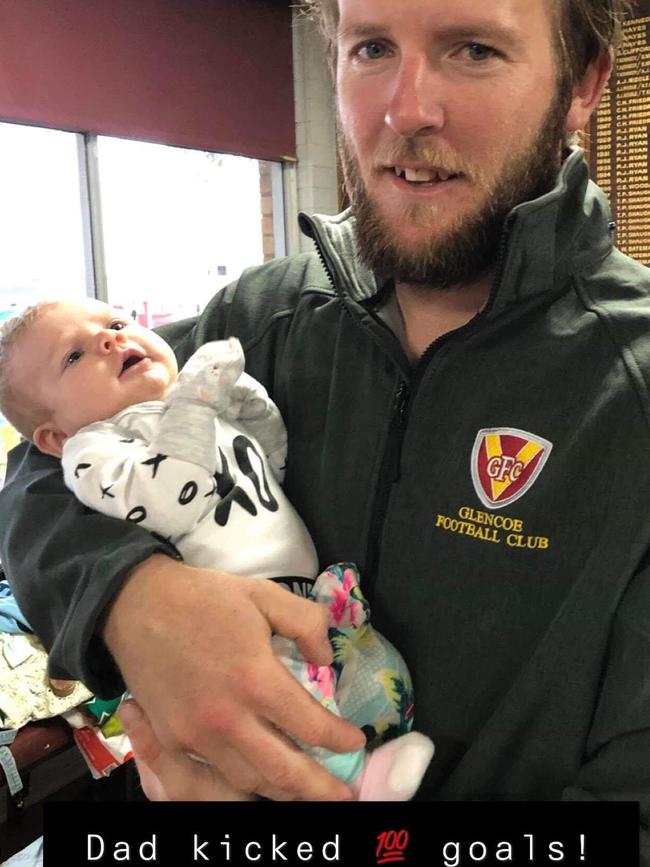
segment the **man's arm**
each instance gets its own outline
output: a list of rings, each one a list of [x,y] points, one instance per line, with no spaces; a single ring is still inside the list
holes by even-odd
[[[106,605],[110,602],[132,569],[156,552],[174,558],[178,556],[174,549],[135,524],[128,524],[93,512],[79,502],[65,486],[59,460],[41,453],[33,446],[23,443],[10,452],[6,482],[0,494],[0,558],[20,606],[50,654],[51,676],[80,679],[96,694],[110,698],[124,690],[124,682],[96,627]]]
[[[15,475],[24,446],[14,451],[7,487],[3,495],[8,534],[3,534],[2,557],[10,575],[20,572],[18,600],[36,630],[59,654],[51,673],[80,678],[99,694],[114,695],[123,689],[125,679],[149,716],[159,741],[176,761],[156,768],[173,795],[191,797],[196,776],[205,797],[223,798],[222,776],[228,791],[258,792],[272,797],[345,798],[349,791],[276,730],[276,726],[304,742],[342,751],[357,749],[365,740],[356,728],[326,712],[273,656],[270,644],[271,629],[296,639],[306,657],[321,665],[331,661],[324,617],[317,605],[294,596],[272,582],[246,579],[193,568],[156,553],[167,548],[138,526],[96,514],[80,504],[63,483],[59,462],[34,450],[17,484]],[[187,752],[202,755],[216,769],[208,775],[199,764],[186,761]],[[108,611],[104,634],[112,657],[100,636],[104,609]],[[34,498],[26,509],[23,496]]]
[[[351,751],[362,747],[365,738],[353,725],[333,716],[312,699],[273,656],[270,641],[271,629],[297,640],[305,657],[320,665],[331,660],[324,619],[314,604],[292,596],[272,582],[245,580],[173,562],[174,551],[139,526],[99,515],[82,506],[65,486],[58,461],[23,445],[10,453],[7,484],[0,494],[0,555],[20,604],[51,655],[51,674],[82,679],[97,695],[112,696],[124,689],[118,666],[150,719],[161,745],[182,758],[188,751],[205,757],[232,788],[280,797],[312,799],[346,797],[349,790],[301,752],[277,727],[308,744],[318,744],[337,751]],[[227,335],[230,324],[222,300],[234,296],[226,290],[208,308],[196,326],[184,322],[177,343],[168,329],[165,336],[172,344],[182,364],[202,342]],[[256,320],[241,314],[240,324]]]
[[[610,641],[607,666],[587,745],[585,762],[573,786],[564,791],[564,800],[639,800],[641,809],[641,867],[650,867],[650,565],[646,565],[631,582],[619,606]]]

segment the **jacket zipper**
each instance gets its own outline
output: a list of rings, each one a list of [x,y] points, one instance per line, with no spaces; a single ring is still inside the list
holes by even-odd
[[[318,257],[322,265],[326,275],[338,298],[339,294],[336,286],[332,271],[322,251],[320,243],[318,239],[314,237],[315,246]]]
[[[398,386],[393,403],[392,416],[372,512],[364,567],[363,588],[371,606],[375,583],[384,524],[387,516],[391,487],[399,480],[402,451],[411,406],[425,371],[434,355],[449,338],[460,336],[472,329],[484,318],[493,303],[501,283],[505,267],[506,255],[512,220],[509,218],[505,221],[498,248],[493,280],[489,297],[484,309],[463,326],[440,336],[427,347],[418,364],[413,376],[409,382],[401,381]]]
[[[391,424],[389,429],[388,442],[386,452],[392,457],[387,474],[387,483],[392,484],[399,480],[401,453],[404,435],[406,428],[410,389],[408,383],[402,381],[399,386],[394,398]]]
[[[308,215],[301,212],[298,216],[299,225],[302,231],[306,236],[311,238],[314,243],[316,252],[332,288],[338,297],[340,294],[336,285],[332,268],[325,253],[323,241],[320,237],[321,233]]]
[[[395,394],[392,409],[392,414],[378,483],[376,491],[369,529],[364,568],[363,583],[364,592],[370,603],[374,580],[373,576],[378,562],[381,536],[387,513],[388,502],[392,485],[399,480],[403,441],[406,429],[411,389],[408,382],[401,381]]]
[[[402,451],[411,406],[425,371],[433,356],[452,335],[456,337],[475,327],[485,316],[492,306],[500,286],[505,268],[507,248],[513,219],[510,215],[505,221],[498,247],[493,280],[489,297],[484,309],[463,326],[440,336],[426,348],[410,381],[401,380],[393,400],[391,419],[372,511],[362,580],[365,594],[371,605],[374,588],[384,525],[386,520],[391,487],[399,480]],[[313,226],[309,228],[318,256],[338,299],[350,317],[355,321],[336,284],[332,270],[327,259],[318,233]]]

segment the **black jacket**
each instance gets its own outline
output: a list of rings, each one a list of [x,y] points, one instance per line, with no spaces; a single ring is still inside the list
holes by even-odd
[[[513,209],[505,227],[495,283],[487,308],[470,323],[434,342],[413,371],[397,339],[374,313],[378,288],[355,258],[353,217],[303,219],[303,228],[316,239],[320,255],[307,253],[250,270],[214,299],[199,319],[167,330],[181,362],[203,341],[232,334],[242,339],[249,372],[265,384],[288,422],[289,444],[286,490],[314,537],[322,565],[344,558],[359,563],[376,626],[403,652],[415,680],[417,727],[435,739],[438,751],[420,795],[434,799],[641,799],[646,822],[650,811],[650,398],[650,272],[613,248],[608,203],[589,179],[580,151],[569,156],[553,192]],[[53,674],[75,675],[104,695],[122,685],[94,629],[98,616],[132,565],[165,546],[139,528],[87,512],[64,488],[57,461],[20,446],[11,456],[8,483],[1,495],[2,555],[21,606],[52,653]]]

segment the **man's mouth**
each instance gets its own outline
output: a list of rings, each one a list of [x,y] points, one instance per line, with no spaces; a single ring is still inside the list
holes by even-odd
[[[123,363],[119,375],[120,377],[128,370],[144,360],[147,357],[142,353],[136,350],[127,350],[124,355]]]
[[[456,173],[448,171],[442,168],[433,167],[429,168],[412,168],[396,165],[389,168],[395,173],[395,175],[399,178],[413,184],[420,185],[430,185],[455,179],[461,176],[460,173]]]

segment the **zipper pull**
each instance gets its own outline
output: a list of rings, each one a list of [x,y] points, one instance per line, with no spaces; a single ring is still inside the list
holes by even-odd
[[[399,430],[405,430],[408,405],[410,394],[408,384],[402,381],[395,395],[393,408],[395,424]]]
[[[390,455],[387,476],[391,483],[397,482],[399,478],[402,445],[406,425],[408,405],[410,394],[408,384],[402,381],[395,395],[393,406],[393,416],[389,441]]]

